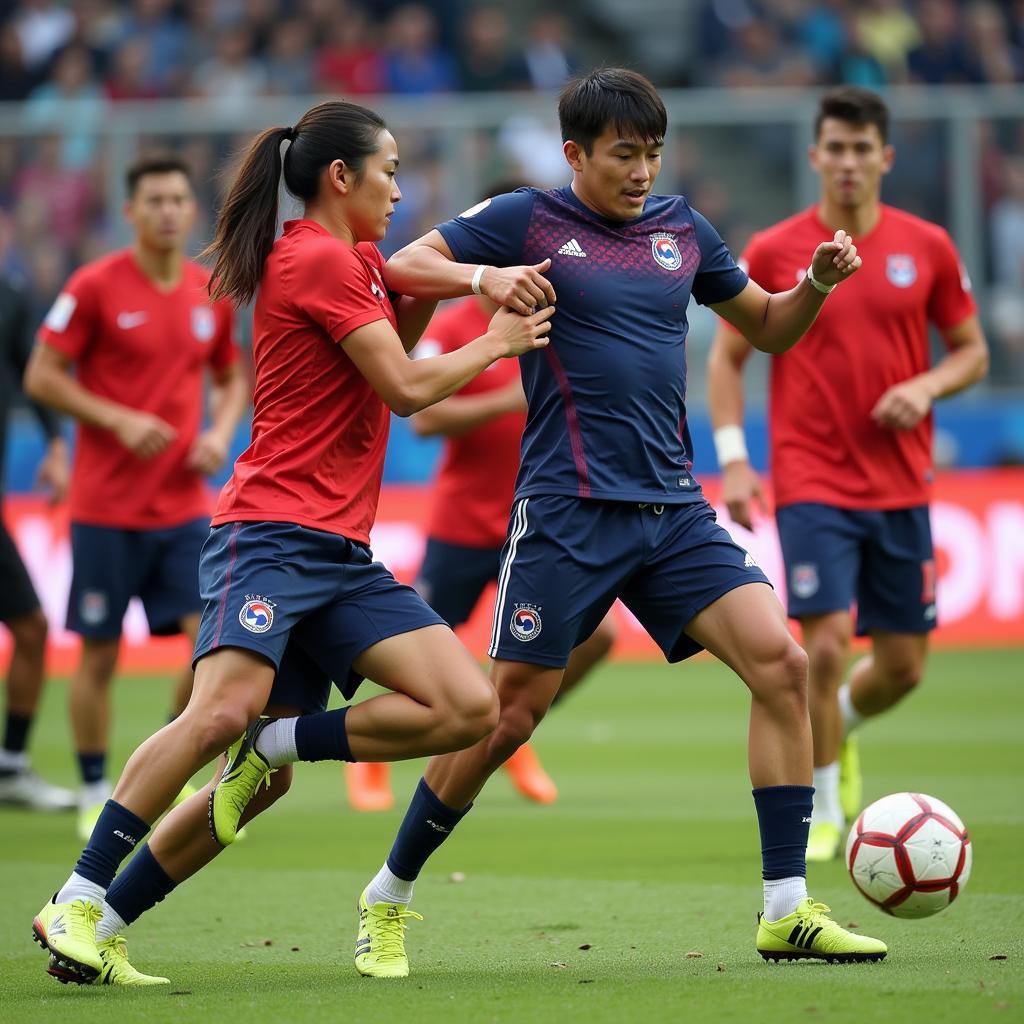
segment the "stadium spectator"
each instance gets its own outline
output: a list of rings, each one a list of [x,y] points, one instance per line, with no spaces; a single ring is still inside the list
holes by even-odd
[[[204,98],[212,109],[225,113],[246,109],[255,98],[266,92],[268,84],[268,69],[266,64],[256,59],[253,53],[254,40],[250,29],[240,22],[222,28],[216,38],[214,55],[195,69],[191,79],[192,93]]]
[[[914,18],[906,8],[902,0],[868,0],[862,4],[847,4],[847,9],[852,12],[855,28],[855,36],[860,48],[875,59],[884,71],[887,81],[902,81],[906,78],[908,53],[920,42],[920,33]]]
[[[179,88],[187,65],[185,61],[189,36],[186,28],[173,9],[173,0],[132,0],[131,8],[124,20],[119,42],[138,39],[145,43],[150,57],[149,70],[149,84],[162,95],[174,95]]]
[[[547,9],[534,14],[527,23],[526,38],[523,49],[523,56],[533,88],[544,91],[558,91],[570,77],[583,65],[570,42],[571,32],[570,22],[564,14],[556,10]]]
[[[508,19],[504,10],[492,5],[473,8],[463,23],[458,73],[459,87],[462,91],[471,92],[503,91],[528,87],[529,83],[527,67],[520,53],[513,47],[510,37]]]
[[[910,82],[927,85],[980,83],[984,80],[982,68],[971,58],[963,36],[958,7],[952,0],[918,0],[917,21],[920,32],[920,43],[907,52],[907,69]]]
[[[1007,24],[1000,6],[990,0],[975,0],[967,6],[963,16],[967,49],[967,58],[971,66],[979,69],[981,79],[987,83],[1006,85],[1020,81],[1024,67],[1021,50],[1012,44],[1007,29]]]
[[[25,66],[31,71],[42,69],[54,54],[70,40],[75,28],[75,19],[68,7],[50,0],[20,0],[12,19],[13,26],[19,38]]]
[[[14,24],[9,21],[0,25],[0,102],[20,101],[26,98],[39,81],[39,75],[28,67],[24,54],[22,40]]]
[[[267,70],[267,89],[269,93],[279,95],[306,95],[313,90],[313,74],[310,54],[312,42],[308,23],[295,17],[280,21],[271,28],[266,58]]]
[[[387,91],[387,70],[383,54],[375,40],[375,32],[364,9],[358,6],[345,6],[333,12],[325,28],[327,43],[316,55],[314,61],[314,76],[317,87],[323,91],[351,95],[379,94]]]
[[[420,95],[452,91],[458,84],[455,62],[450,52],[437,42],[437,25],[431,10],[422,4],[410,3],[398,7],[387,21],[384,32],[386,85],[389,92],[407,95]]]
[[[124,41],[113,53],[109,72],[106,79],[105,86],[107,97],[114,102],[129,101],[143,101],[156,99],[160,96],[148,73],[150,61],[147,45],[142,37]]]

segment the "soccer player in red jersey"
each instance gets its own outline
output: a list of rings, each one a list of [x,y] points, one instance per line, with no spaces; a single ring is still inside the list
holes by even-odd
[[[413,428],[422,436],[444,436],[447,444],[434,484],[428,523],[425,555],[414,586],[431,606],[454,629],[468,620],[486,587],[497,580],[502,547],[505,543],[527,407],[517,362],[508,360],[495,363],[454,395],[412,417]],[[450,304],[435,315],[413,355],[421,358],[455,351],[481,334],[498,307],[487,295],[474,295]],[[548,805],[557,799],[557,789],[531,745],[525,742],[503,765],[516,789],[526,798]],[[346,765],[349,801],[356,810],[382,810],[393,806],[387,763]],[[611,611],[592,635],[572,651],[557,698],[562,700],[612,648],[617,630]],[[514,185],[496,188],[496,194],[514,190]]]
[[[205,477],[225,464],[234,430],[248,402],[248,386],[234,338],[234,311],[228,302],[211,303],[206,291],[209,273],[184,255],[196,211],[188,166],[174,155],[156,154],[139,159],[128,171],[125,215],[134,230],[134,244],[78,269],[57,298],[42,327],[25,376],[26,390],[37,400],[77,418],[79,426],[69,495],[73,570],[67,626],[82,636],[81,660],[71,684],[71,715],[82,780],[78,828],[82,839],[87,838],[111,789],[105,770],[110,718],[109,686],[117,664],[123,616],[132,596],[142,598],[152,634],[184,634],[194,643],[201,615],[197,570],[200,550],[208,532],[210,504]],[[188,665],[178,678],[172,714],[183,710],[191,690],[192,672]],[[203,429],[203,389],[207,370],[212,378],[211,425]]]
[[[480,337],[452,354],[413,362],[407,355],[433,312],[434,302],[390,297],[378,248],[401,194],[396,183],[398,146],[378,114],[338,100],[311,108],[294,127],[269,128],[254,140],[224,201],[213,245],[212,294],[247,303],[258,292],[254,315],[255,388],[252,436],[218,502],[198,572],[204,608],[195,650],[195,681],[186,710],[133,753],[71,876],[33,921],[34,937],[51,952],[50,973],[76,983],[160,984],[130,967],[120,930],[234,841],[240,823],[288,789],[290,763],[297,760],[393,760],[460,748],[489,733],[497,718],[497,698],[481,668],[414,589],[399,584],[367,547],[379,493],[391,411],[407,416],[453,393],[494,361],[544,347],[553,306],[528,316],[501,309]],[[227,747],[226,766],[218,780],[173,810],[116,881],[113,875],[188,778]],[[509,301],[533,286],[553,303],[554,290],[538,283],[545,264],[504,270],[504,297]],[[354,706],[325,711],[332,679],[349,698],[365,676],[391,690]],[[275,242],[281,172],[286,187],[306,208]]]
[[[839,854],[844,819],[856,816],[860,802],[859,763],[850,731],[864,719],[888,710],[916,687],[923,673],[930,630],[936,626],[935,571],[928,513],[932,467],[932,403],[983,378],[989,357],[968,281],[952,241],[942,228],[880,202],[881,183],[895,156],[887,141],[888,111],[876,93],[850,86],[825,94],[819,107],[810,159],[822,189],[814,207],[753,236],[744,254],[751,278],[770,291],[786,287],[803,275],[805,247],[822,232],[843,229],[856,236],[865,267],[830,299],[800,345],[772,359],[770,392],[771,476],[787,577],[790,615],[800,621],[809,658],[810,707],[814,742],[814,809],[807,859],[824,861]],[[751,529],[751,501],[761,499],[761,485],[749,462],[742,432],[743,402],[742,367],[752,348],[741,334],[722,323],[710,354],[709,396],[725,499],[733,520]],[[846,672],[854,626],[850,608],[857,601],[856,633],[871,636],[871,651]],[[949,354],[931,366],[928,324],[939,330]]]

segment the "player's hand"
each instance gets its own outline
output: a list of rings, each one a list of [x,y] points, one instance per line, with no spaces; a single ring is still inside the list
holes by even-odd
[[[546,259],[534,266],[516,266],[504,268],[486,266],[479,283],[481,292],[498,304],[525,315],[556,303],[556,297],[553,285],[542,275],[550,268],[551,260]]]
[[[820,244],[812,257],[812,268],[815,279],[825,285],[834,285],[844,280],[861,267],[862,261],[853,242],[853,238],[841,229],[836,231],[833,241]]]
[[[930,411],[933,399],[930,391],[925,383],[918,379],[911,379],[890,387],[881,397],[875,405],[870,416],[879,426],[897,430],[906,430],[915,427]]]
[[[61,438],[55,438],[49,444],[46,455],[39,465],[36,475],[36,484],[49,492],[49,504],[54,505],[59,504],[65,497],[68,489],[70,473],[67,443]]]
[[[177,435],[177,431],[168,423],[159,417],[142,411],[125,409],[118,418],[113,428],[113,432],[121,444],[141,459],[150,459],[164,451]]]
[[[555,311],[555,307],[550,305],[528,315],[523,315],[503,307],[495,313],[489,325],[489,333],[496,335],[501,345],[503,358],[519,356],[535,349],[546,347],[549,341],[547,336],[550,329],[550,320]]]
[[[762,515],[767,515],[767,507],[760,479],[747,460],[739,459],[728,463],[722,470],[722,496],[732,520],[750,531],[754,529],[752,507],[755,503]]]
[[[187,457],[186,462],[187,467],[205,475],[212,475],[222,468],[227,460],[229,453],[229,444],[212,430],[207,430],[197,437]]]

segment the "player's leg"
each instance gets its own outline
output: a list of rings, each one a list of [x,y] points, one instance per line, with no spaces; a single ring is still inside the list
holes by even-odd
[[[0,524],[0,619],[11,633],[12,649],[6,680],[6,710],[0,757],[0,804],[9,804],[37,810],[71,810],[76,804],[75,793],[45,782],[33,771],[28,758],[28,741],[43,685],[45,653],[48,624],[21,558],[5,527]]]
[[[187,705],[191,692],[194,674],[191,664],[187,663],[178,671],[173,687],[169,717],[175,717],[181,713]],[[190,650],[194,650],[201,619],[201,612],[198,611],[181,617],[179,628],[188,642]]]
[[[801,503],[777,509],[777,522],[787,576],[788,614],[800,621],[809,662],[809,706],[814,746],[814,812],[808,842],[807,859],[814,862],[834,859],[840,852],[845,822],[841,793],[842,766],[849,763],[850,745],[844,747],[838,693],[847,670],[853,626],[850,609],[861,567],[864,530],[857,513],[816,503]]]
[[[849,675],[848,705],[846,709],[848,728],[854,728],[866,719],[882,713],[893,707],[916,689],[923,677],[929,643],[928,635],[895,633],[873,630],[871,634],[872,647],[870,652],[855,663]]]

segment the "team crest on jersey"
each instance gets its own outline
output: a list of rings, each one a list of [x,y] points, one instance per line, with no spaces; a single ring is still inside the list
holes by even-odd
[[[191,314],[191,325],[194,336],[201,342],[208,343],[213,337],[216,329],[214,310],[208,306],[192,307]]]
[[[652,254],[656,262],[666,270],[674,271],[679,269],[682,264],[682,257],[674,235],[662,232],[651,234]]]
[[[914,284],[917,278],[917,269],[913,256],[906,254],[892,254],[887,257],[886,272],[888,280],[895,286],[901,288],[907,288]]]
[[[542,622],[539,606],[528,603],[516,604],[510,625],[511,632],[517,639],[523,642],[533,641],[542,631]]]
[[[240,624],[247,630],[253,633],[260,634],[267,632],[272,626],[274,618],[274,605],[267,597],[256,595],[246,594],[246,600],[239,613]]]
[[[817,567],[814,563],[798,563],[793,566],[790,575],[790,589],[794,596],[803,599],[811,597],[818,591],[820,584]]]
[[[81,619],[86,625],[95,626],[104,622],[108,614],[108,601],[106,593],[99,591],[86,591],[81,595],[79,611]]]

